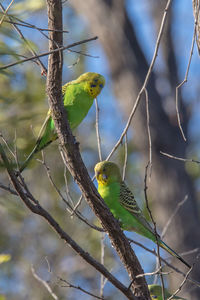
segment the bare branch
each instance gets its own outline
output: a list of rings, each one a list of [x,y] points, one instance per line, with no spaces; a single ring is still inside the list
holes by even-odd
[[[194,267],[190,268],[186,274],[184,279],[177,290],[166,300],[170,300],[174,298],[174,295],[175,297],[182,288],[185,283],[186,283],[187,279],[193,268]]]
[[[37,56],[37,53],[33,50],[31,45],[30,44],[24,36],[16,24],[12,24],[14,28],[17,32],[22,40],[24,41],[32,55]],[[40,66],[42,70],[42,72],[40,73],[47,75],[47,70],[43,63],[42,62],[39,58],[39,56],[36,60],[37,62]],[[5,10],[2,4],[0,2],[0,6],[3,12],[4,14],[5,12]],[[12,21],[12,18],[8,16],[9,20]]]
[[[125,134],[124,145],[124,161],[123,168],[122,177],[123,181],[125,180],[126,170],[128,158],[128,147],[127,138],[127,134]]]
[[[136,300],[136,297],[134,297],[130,290],[129,290],[119,281],[101,264],[92,257],[89,253],[85,251],[65,232],[59,225],[56,221],[39,203],[31,194],[26,185],[25,184],[23,189],[18,178],[15,174],[10,165],[3,148],[0,143],[0,156],[4,163],[11,181],[18,194],[26,206],[35,214],[39,215],[44,218],[59,236],[62,239],[76,251],[81,257],[98,271],[104,275],[114,286],[127,296],[128,299]]]
[[[49,284],[44,280],[37,275],[34,268],[33,269],[33,265],[32,264],[31,269],[32,273],[35,279],[43,285],[49,293],[53,299],[58,300],[58,299],[57,295],[53,292]]]
[[[96,113],[96,122],[95,124],[96,128],[97,144],[98,146],[99,160],[102,161],[102,157],[101,144],[101,140],[99,130],[99,108],[98,104],[97,99],[95,99]]]
[[[9,20],[5,20],[3,21],[14,25],[16,25],[26,27],[31,29],[35,29],[39,31],[39,32],[44,31],[50,32],[51,31],[66,33],[69,33],[69,31],[65,30],[60,31],[60,30],[53,29],[43,28],[38,27],[33,24],[31,24],[22,20],[11,15],[7,14],[7,15],[9,18]],[[20,22],[16,22],[12,20],[15,19],[19,21]]]
[[[73,47],[92,41],[96,40],[98,38],[97,36],[92,38],[87,39],[77,42],[71,44],[67,46],[58,48],[41,54],[33,56],[29,58],[12,63],[2,67],[0,67],[0,70],[3,70],[19,64],[36,59],[40,57],[42,57],[55,53],[66,50]]]
[[[189,59],[188,63],[184,80],[176,87],[176,110],[178,122],[179,128],[181,132],[182,136],[184,140],[185,142],[186,140],[186,139],[181,123],[179,110],[178,103],[178,99],[179,89],[187,82],[188,78],[189,71],[191,63],[194,47],[196,32],[196,26],[194,26],[194,30],[192,42],[190,53]]]
[[[147,130],[148,134],[149,148],[149,169],[150,167],[149,176],[149,180],[151,176],[152,166],[152,142],[150,128],[150,124],[149,107],[149,102],[148,93],[146,89],[146,88],[144,89],[145,93],[146,103],[146,107],[147,123]]]
[[[3,10],[4,13],[0,21],[0,27],[2,23],[3,23],[4,19],[6,16],[8,11],[12,4],[13,4],[14,0],[11,0],[10,4],[7,6],[6,10]]]
[[[47,92],[52,116],[62,149],[62,154],[64,159],[64,163],[77,183],[84,197],[96,215],[100,220],[102,226],[109,236],[112,244],[118,253],[122,262],[127,270],[131,281],[137,275],[143,273],[143,271],[127,239],[120,228],[119,222],[115,219],[98,193],[90,178],[86,168],[83,163],[79,150],[79,146],[72,134],[67,118],[62,99],[61,86],[61,82],[62,64],[57,54],[54,52],[49,57],[49,63],[47,81]],[[126,292],[130,300],[137,297],[141,300],[145,300],[150,299],[149,291],[146,282],[144,278],[137,278],[132,286],[135,296],[129,288],[129,296],[127,289]],[[52,0],[47,0],[48,12],[48,26],[51,28],[55,28],[62,29],[61,24],[55,26],[56,19],[58,12],[57,5],[60,5],[60,1]],[[59,33],[50,32],[51,39],[49,40],[50,48],[54,50],[55,46],[52,41],[56,40]]]
[[[189,159],[177,157],[173,155],[166,153],[162,151],[160,151],[161,154],[173,159],[178,160],[185,162],[190,162],[200,164],[200,161],[195,160],[193,159]]]
[[[155,222],[151,211],[148,203],[147,190],[148,189],[147,182],[148,169],[150,165],[150,162],[148,162],[148,163],[145,170],[144,187],[144,191],[146,206],[150,217],[153,224],[153,227],[156,239],[157,249],[158,264],[158,268],[160,268],[162,267],[160,253],[159,236],[157,232],[156,226],[156,222]],[[164,280],[162,274],[160,273],[161,284],[162,288],[162,294],[163,300],[165,300],[164,285]]]
[[[74,285],[63,279],[59,277],[57,278],[62,282],[66,284],[67,285],[63,285],[60,287],[65,287],[77,289],[90,296],[94,297],[94,298],[103,300],[105,298],[101,296],[101,297],[98,296],[93,294],[93,293],[88,292],[88,291],[83,288],[79,286]]]
[[[158,35],[154,52],[153,57],[146,76],[142,87],[140,91],[139,92],[133,107],[129,116],[128,120],[124,129],[119,139],[111,151],[106,160],[109,160],[110,158],[122,142],[123,138],[127,132],[131,123],[133,117],[139,104],[141,97],[146,88],[153,69],[158,53],[158,51],[163,33],[166,21],[168,11],[172,0],[168,0],[165,8],[164,11],[160,27]]]
[[[161,235],[162,239],[165,235],[172,221],[178,212],[181,206],[185,204],[184,203],[188,200],[188,195],[186,195],[183,200],[178,203],[174,211],[168,220],[165,226],[162,231]]]

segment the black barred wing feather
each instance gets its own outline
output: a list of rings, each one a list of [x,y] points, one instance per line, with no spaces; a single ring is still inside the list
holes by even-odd
[[[144,225],[144,227],[148,228],[148,230],[150,230],[154,235],[154,232],[151,226],[147,221],[143,215],[143,214],[136,201],[133,194],[123,181],[120,187],[120,197],[119,201],[122,206],[127,210]]]
[[[66,92],[67,88],[71,82],[70,82],[66,83],[66,84],[62,86],[62,91],[63,99]]]
[[[142,213],[135,199],[133,194],[129,189],[124,182],[122,182],[120,188],[120,200],[119,198],[120,203],[123,207],[129,211],[134,215],[138,215]]]

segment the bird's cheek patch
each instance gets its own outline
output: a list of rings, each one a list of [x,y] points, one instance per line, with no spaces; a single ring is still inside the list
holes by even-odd
[[[107,177],[106,174],[102,174],[102,180],[106,182],[107,181]]]

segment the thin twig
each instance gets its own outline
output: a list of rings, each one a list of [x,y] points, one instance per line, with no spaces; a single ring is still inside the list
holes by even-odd
[[[161,268],[162,264],[161,263],[160,253],[159,236],[157,232],[156,226],[156,222],[155,222],[151,211],[148,203],[147,190],[148,189],[147,182],[148,169],[150,165],[149,161],[145,169],[144,187],[144,191],[146,206],[150,217],[154,227],[154,231],[156,239],[158,258],[158,263],[160,264],[157,266]],[[164,289],[164,280],[162,274],[160,274],[161,284],[162,290],[162,294],[163,300],[165,300]]]
[[[170,275],[168,274],[172,273],[172,271],[168,272],[161,272],[162,266],[161,266],[153,272],[145,273],[137,275],[136,278],[138,278],[146,276],[150,276],[158,274],[166,275]],[[134,280],[129,284],[129,288],[130,288]]]
[[[12,25],[19,35],[20,37],[24,42],[27,46],[27,47],[31,53],[33,55],[37,55],[37,54],[28,41],[24,36],[21,31],[16,24],[12,24]],[[42,72],[41,73],[45,75],[47,74],[47,70],[43,63],[42,62],[38,57],[36,60],[36,61],[40,66],[42,70]],[[0,2],[0,6],[3,12],[5,13],[5,10],[2,4]],[[9,15],[8,18],[9,18],[11,22],[12,20],[12,19]]]
[[[166,300],[170,300],[174,298],[174,295],[175,297],[178,293],[179,292],[180,292],[184,284],[186,283],[187,279],[193,268],[194,267],[191,267],[186,274],[184,279],[180,285],[179,284],[179,288]]]
[[[164,237],[172,221],[176,215],[180,208],[180,207],[184,205],[184,204],[188,199],[188,195],[186,195],[183,200],[178,203],[175,209],[170,217],[167,222],[163,229],[161,234],[161,238],[165,238]]]
[[[58,187],[56,185],[51,175],[50,168],[47,166],[43,155],[43,161],[40,161],[44,166],[47,173],[47,175],[51,184],[62,200],[67,206],[69,210],[68,210],[71,216],[74,214],[82,221],[87,225],[93,229],[94,229],[100,232],[104,232],[104,230],[103,229],[92,224],[84,217],[82,215],[77,209],[73,208],[73,207],[65,198],[62,194]],[[71,200],[71,197],[70,198]],[[73,201],[72,202],[73,204]]]
[[[99,108],[97,100],[97,98],[95,98],[96,115],[96,121],[95,125],[96,129],[97,142],[98,148],[99,160],[102,161],[102,157],[101,144],[101,140],[99,130]]]
[[[185,256],[196,253],[197,252],[199,252],[200,248],[198,247],[199,248],[195,248],[191,250],[183,252],[180,252],[181,257],[182,256]]]
[[[194,18],[195,22],[194,22],[196,29],[196,42],[199,55],[200,55],[200,14],[199,16],[200,8],[200,1],[198,0],[194,0],[192,1],[193,3],[193,10]]]
[[[187,140],[182,127],[181,123],[179,110],[178,103],[178,99],[179,89],[186,83],[188,79],[188,75],[191,63],[194,47],[196,32],[196,26],[194,26],[194,30],[192,42],[190,53],[189,59],[188,63],[184,80],[176,87],[176,110],[178,122],[179,128],[181,133],[184,140],[185,141]]]
[[[65,191],[68,201],[69,202],[70,202],[73,208],[73,212],[74,210],[74,201],[72,199],[69,188],[67,176],[67,169],[65,165],[64,167],[64,173],[65,187]]]
[[[6,10],[4,10],[4,13],[0,21],[0,27],[2,23],[3,22],[5,17],[6,17],[8,11],[12,4],[13,4],[14,0],[11,0],[10,4],[7,6]]]
[[[83,56],[84,56],[97,59],[98,58],[100,57],[98,56],[93,55],[83,52],[84,51],[79,51],[68,49],[68,52],[70,52],[82,55]],[[79,61],[79,57],[78,60],[78,61],[73,64],[72,65],[72,66],[76,65]],[[68,68],[71,67],[70,65]]]
[[[49,284],[44,280],[39,277],[36,273],[33,267],[34,266],[31,266],[31,270],[34,278],[43,285],[52,297],[53,299],[57,300],[59,299],[57,295],[53,292]]]
[[[19,64],[36,59],[37,58],[46,56],[52,54],[56,52],[63,51],[70,48],[92,41],[96,40],[98,38],[96,35],[95,37],[87,39],[77,42],[71,44],[67,46],[61,47],[47,52],[37,55],[31,57],[26,59],[22,60],[6,65],[2,67],[0,67],[0,70],[3,70]]]
[[[165,259],[160,256],[162,262],[167,266],[172,269],[177,273],[185,277],[186,274],[177,268],[173,266],[175,265],[170,264],[167,260],[173,258],[170,256]],[[159,256],[155,250],[152,250],[140,243],[134,240],[129,238],[129,240],[132,244],[133,243],[142,248],[148,252],[152,254],[157,257]],[[197,281],[191,278],[186,279],[196,286],[200,287],[200,282]],[[196,252],[198,248],[190,251],[191,253]],[[186,251],[185,255],[189,254]],[[184,254],[185,253],[181,253],[182,257]]]
[[[81,204],[83,199],[83,195],[81,195],[78,200],[75,206],[74,207],[72,212],[71,213],[71,218],[77,210],[78,208]]]
[[[200,164],[200,161],[199,161],[192,159],[183,158],[174,156],[174,155],[169,154],[162,151],[160,151],[161,154],[173,159],[185,162],[190,162]]]
[[[124,158],[123,171],[122,178],[124,182],[125,180],[126,170],[128,158],[128,148],[127,137],[127,133],[125,134],[124,147]]]
[[[41,28],[27,22],[21,20],[15,17],[8,14],[6,15],[10,18],[8,19],[15,19],[20,21],[21,23],[9,20],[4,20],[4,22],[11,23],[9,24],[20,26],[26,27],[31,29],[35,29],[39,31],[45,31],[49,32],[52,31],[56,32],[69,33],[69,31],[65,30],[59,31],[61,30],[51,29],[45,28]]]
[[[102,233],[101,236],[101,263],[103,266],[105,262],[104,260],[105,250],[105,246],[104,242],[105,238],[105,233]],[[104,295],[103,297],[105,282],[105,278],[101,273],[100,278],[100,297],[102,297],[103,299]]]
[[[152,167],[152,142],[150,128],[150,123],[149,106],[149,101],[147,89],[145,87],[144,92],[145,90],[146,105],[146,109],[147,125],[147,129],[149,145],[149,169],[150,167],[149,176],[149,181],[151,177]]]
[[[101,297],[100,297],[90,292],[89,292],[83,288],[79,286],[74,285],[63,279],[59,277],[57,278],[62,282],[66,284],[67,285],[61,285],[61,287],[65,287],[77,289],[88,295],[93,297],[97,299],[103,300],[105,298]]]
[[[4,143],[10,153],[15,160],[15,156],[14,152],[10,147],[7,141],[4,137],[2,133],[0,133],[0,137]]]
[[[6,191],[7,191],[12,194],[16,196],[18,196],[17,192],[9,187],[4,185],[5,184],[0,183],[0,188]]]
[[[135,298],[131,291],[118,280],[102,265],[92,257],[89,253],[85,251],[65,232],[59,225],[56,221],[39,203],[33,196],[30,192],[25,183],[22,189],[19,179],[15,174],[10,165],[7,156],[0,142],[0,156],[3,161],[8,173],[9,177],[13,184],[17,192],[21,199],[28,208],[35,214],[39,215],[47,221],[48,223],[62,239],[76,251],[80,256],[97,270],[101,273],[103,273],[105,277],[107,277],[110,282],[126,296],[130,299],[135,299]],[[29,197],[34,200],[30,200],[27,194],[32,196]]]
[[[124,136],[128,130],[139,103],[142,95],[147,86],[149,79],[155,63],[157,55],[158,55],[158,51],[163,33],[168,11],[170,5],[172,0],[168,0],[166,6],[164,10],[163,16],[161,22],[160,28],[157,39],[154,52],[153,57],[146,76],[142,87],[138,94],[138,95],[132,109],[128,119],[125,127],[119,139],[115,145],[106,159],[107,160],[111,159],[110,158],[122,142]]]
[[[162,275],[169,275],[169,274],[173,272],[171,271],[169,272],[161,272],[162,267],[161,265],[158,269],[153,272],[146,273],[137,275],[136,277],[138,278],[139,277],[146,276],[150,276],[158,274],[161,274],[162,273]]]

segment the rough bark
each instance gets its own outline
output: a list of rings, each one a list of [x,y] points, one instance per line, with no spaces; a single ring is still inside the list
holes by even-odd
[[[118,222],[114,218],[99,195],[89,176],[81,158],[78,145],[75,140],[71,132],[62,100],[61,90],[62,74],[62,56],[58,53],[54,53],[49,56],[47,83],[47,91],[50,107],[60,142],[62,147],[63,159],[75,180],[79,186],[86,200],[100,220],[104,229],[108,234],[114,247],[119,255],[132,281],[131,288],[126,291],[129,299],[134,299],[143,300],[150,299],[150,297],[146,282],[144,277],[136,278],[137,275],[144,273],[128,241],[121,230]],[[62,30],[62,26],[61,1],[57,0],[47,0],[48,14],[48,25],[50,29],[57,29]],[[50,49],[54,49],[62,44],[62,38],[60,33],[51,32],[49,41]],[[131,289],[134,291],[135,296],[132,295]]]
[[[168,244],[180,253],[184,251],[193,249],[199,247],[200,235],[199,227],[200,223],[197,211],[196,198],[193,184],[185,169],[184,163],[163,157],[159,152],[162,151],[181,157],[186,157],[187,143],[184,142],[180,134],[175,114],[173,115],[168,114],[164,106],[165,100],[156,87],[156,77],[153,72],[148,86],[148,90],[150,105],[150,121],[152,141],[153,159],[153,170],[151,183],[149,188],[153,199],[153,213],[158,224],[163,227],[173,212],[179,201],[181,201],[188,194],[188,199],[184,206],[182,207],[171,225],[166,238]],[[85,15],[93,32],[98,35],[108,58],[113,84],[113,88],[117,98],[126,116],[128,116],[137,94],[142,85],[144,79],[148,69],[148,64],[138,42],[134,28],[127,14],[126,8],[123,0],[108,1],[90,0],[85,1],[79,0],[74,0],[71,4],[79,14]],[[141,101],[133,121],[132,125],[134,129],[134,141],[142,155],[148,160],[149,148],[146,127],[146,111],[144,101]],[[168,82],[173,88],[180,82],[177,82],[177,68],[173,50],[170,55],[166,53],[168,68]],[[183,126],[186,136],[188,123],[185,112],[185,108],[182,104],[182,120]],[[188,297],[191,299],[199,299],[200,295],[199,289],[193,289]],[[195,268],[191,276],[197,280],[200,278],[200,268]],[[196,254],[184,257],[191,263],[195,261]],[[179,279],[173,278],[174,284],[178,285]],[[166,40],[169,41],[170,34]],[[172,42],[169,47],[172,49]],[[173,262],[178,265],[177,261]],[[174,103],[175,98],[173,94]]]

